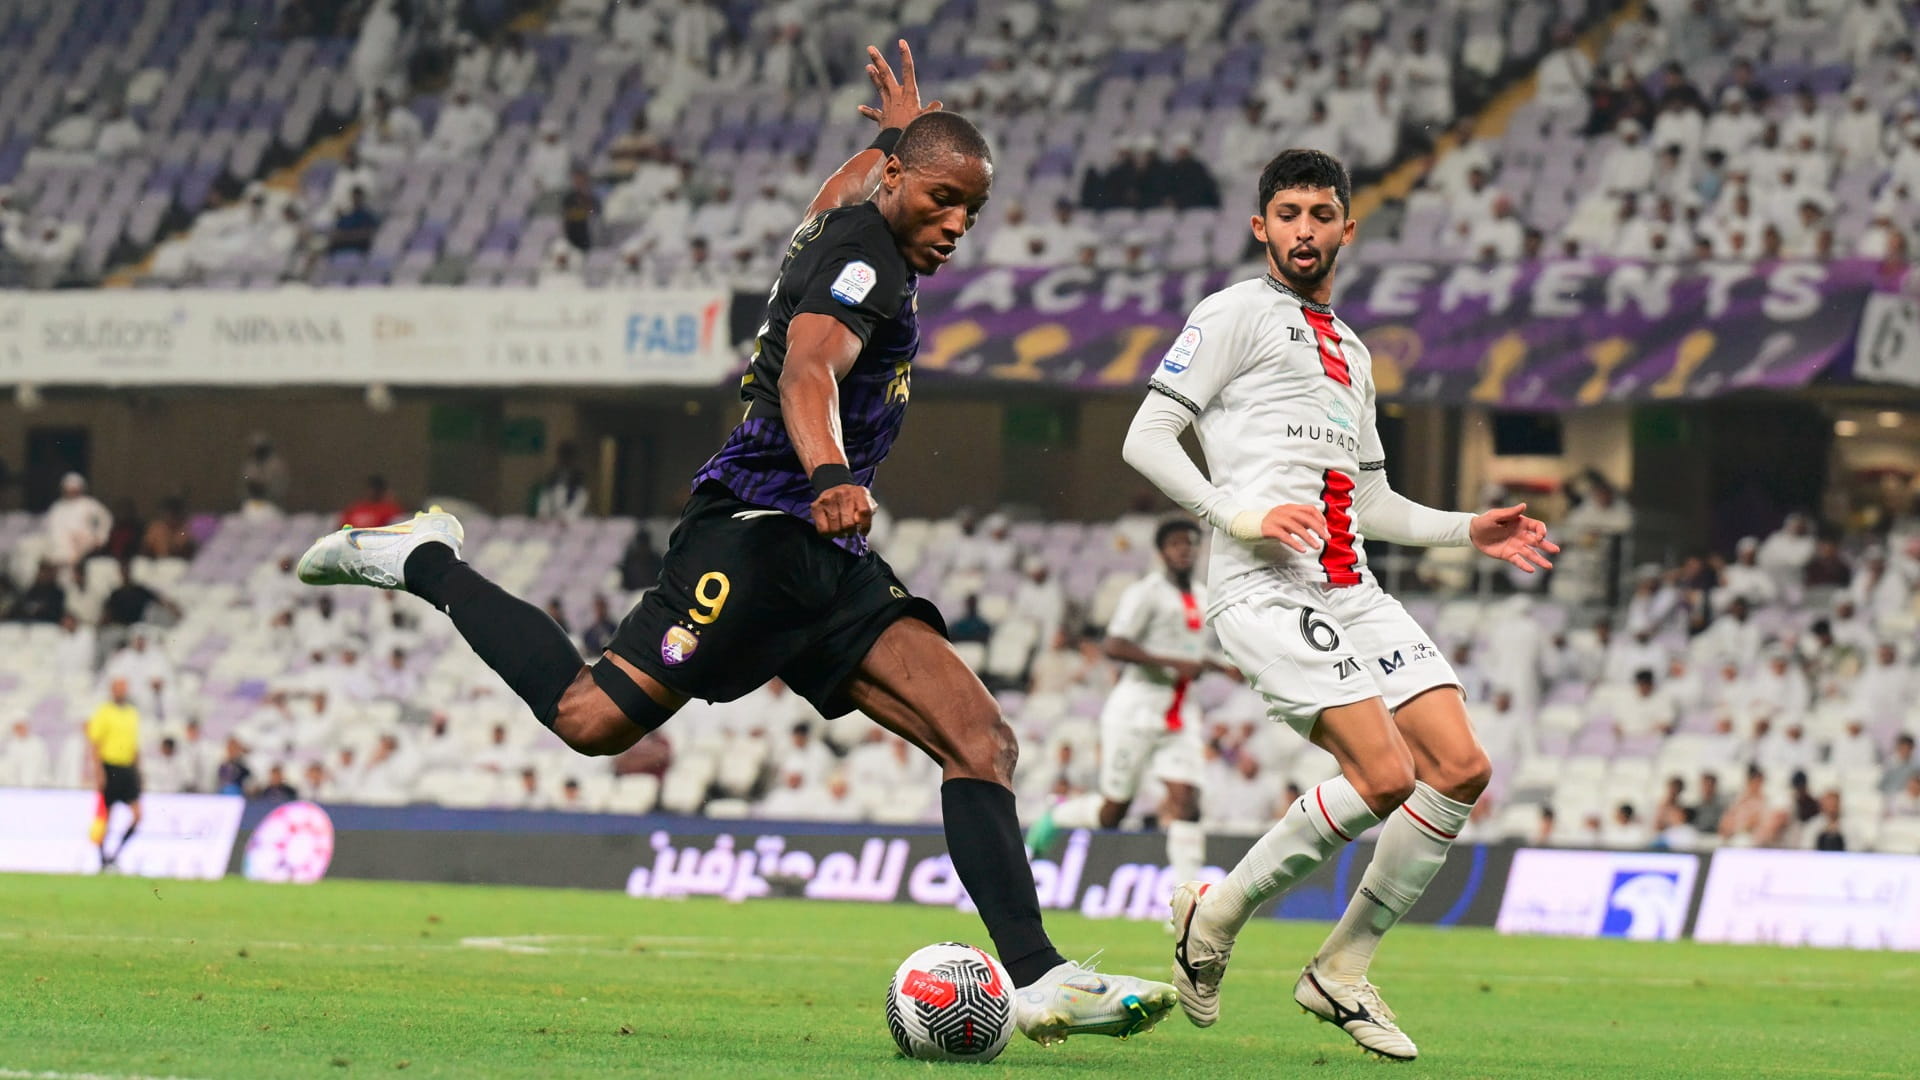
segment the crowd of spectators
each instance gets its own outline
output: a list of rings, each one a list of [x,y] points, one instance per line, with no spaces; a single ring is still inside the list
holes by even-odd
[[[1511,131],[1502,142],[1475,141],[1463,129],[1459,145],[1426,174],[1411,202],[1440,207],[1445,250],[1477,259],[1508,260],[1536,255],[1607,256],[1658,261],[1861,258],[1906,260],[1920,228],[1920,107],[1914,30],[1892,0],[1838,0],[1797,6],[1649,3],[1606,38],[1597,60],[1564,28],[1536,70],[1535,110],[1524,120],[1546,132],[1577,132],[1585,138],[1573,151],[1589,162],[1580,179],[1569,212],[1535,209],[1532,223],[1520,212],[1554,164],[1510,175],[1508,154],[1527,152]],[[1826,62],[1844,67],[1845,88],[1833,89],[1831,76],[1807,66],[1791,86],[1761,77],[1766,50],[1796,40],[1827,42]],[[1738,45],[1762,50],[1726,61],[1727,51]]]
[[[731,90],[784,102],[825,98],[838,110],[866,91],[861,46],[894,37],[899,28],[972,24],[972,32],[941,42],[942,58],[970,61],[938,78],[938,96],[992,128],[1046,110],[1083,110],[1108,89],[1108,60],[1127,51],[1220,48],[1224,43],[1257,42],[1273,60],[1269,75],[1233,92],[1247,103],[1220,161],[1202,153],[1206,130],[1137,135],[1114,160],[1090,165],[1079,203],[1084,210],[1138,209],[1217,210],[1225,187],[1241,185],[1259,170],[1249,148],[1308,142],[1345,154],[1363,180],[1372,177],[1453,121],[1458,87],[1482,87],[1506,69],[1508,41],[1497,23],[1474,19],[1454,42],[1433,42],[1424,26],[1392,38],[1378,4],[1343,5],[1333,26],[1313,24],[1297,4],[1017,2],[959,15],[937,0],[869,0],[849,5],[800,0],[742,10],[709,0],[562,0],[515,24],[506,17],[536,5],[435,0],[316,0],[285,5],[281,33],[349,35],[354,42],[347,68],[362,95],[354,151],[324,205],[287,205],[284,195],[234,192],[151,265],[152,277],[175,282],[227,271],[307,277],[332,254],[365,254],[410,165],[479,160],[499,135],[503,110],[530,92],[547,92],[555,75],[525,31],[570,36],[603,66],[628,69],[631,88],[646,91],[630,131],[584,157],[574,130],[542,130],[526,153],[524,170],[543,194],[533,213],[560,216],[571,253],[550,249],[538,280],[551,288],[577,284],[583,253],[604,245],[618,252],[620,285],[763,284],[776,266],[782,240],[822,178],[822,163],[802,153],[791,176],[735,177],[702,173],[697,149],[662,137],[694,99]],[[49,132],[49,148],[102,144],[120,154],[139,144],[121,112],[90,105]],[[1141,249],[1134,261],[1153,256],[1154,240],[1123,238],[1113,247]],[[1092,261],[1078,245],[1049,261]],[[1013,175],[1000,185],[1016,198],[1025,178]],[[436,95],[433,105],[416,111],[417,92]]]
[[[998,242],[998,231],[1029,232],[1055,200],[1049,188],[1017,215],[997,208],[980,255],[963,248],[965,262],[1146,267],[1167,256],[1164,223],[1138,225],[1139,212],[1225,213],[1276,146],[1313,144],[1341,154],[1362,184],[1422,154],[1451,126],[1458,143],[1434,162],[1408,204],[1440,208],[1445,251],[1485,260],[1585,254],[1648,259],[1906,257],[1920,216],[1920,118],[1913,29],[1895,0],[1823,0],[1762,11],[1675,0],[1644,5],[1590,50],[1570,24],[1556,28],[1544,57],[1516,56],[1491,3],[1471,0],[1446,34],[1391,26],[1379,4],[1341,5],[1330,26],[1314,21],[1310,4],[1017,2],[975,17],[969,34],[941,38],[942,57],[968,60],[931,89],[996,133],[1040,112],[1086,109],[1127,90],[1112,80],[1109,60],[1130,50],[1205,49],[1243,41],[1267,50],[1252,82],[1212,105],[1239,110],[1221,131],[1156,126],[1167,101],[1138,102],[1142,124],[1122,139],[1098,138],[1098,160],[1079,157],[1077,207],[1092,218],[1134,213],[1099,242]],[[531,217],[561,225],[536,278],[545,288],[577,287],[593,249],[615,252],[614,285],[763,287],[826,165],[804,151],[786,168],[749,176],[703,168],[701,148],[671,136],[695,99],[731,91],[785,103],[819,99],[842,111],[866,88],[859,47],[905,26],[947,26],[950,5],[923,0],[837,4],[800,0],[742,10],[709,1],[568,0],[541,8],[541,35],[568,35],[645,97],[628,131],[591,150],[572,125],[545,125],[527,148],[522,173],[538,190]],[[313,277],[330,257],[368,254],[413,166],[480,161],[499,139],[504,111],[556,78],[513,1],[363,0],[286,5],[283,32],[351,35],[350,74],[362,93],[354,141],[323,200],[235,180],[186,232],[161,245],[148,269],[160,281],[191,281],[216,272]],[[1533,205],[1538,171],[1513,172],[1502,145],[1464,137],[1489,89],[1530,65],[1536,75],[1529,123],[1586,134],[1577,202],[1550,212]],[[33,162],[100,161],[143,151],[140,108],[158,89],[139,78],[110,94],[76,97],[43,131]],[[76,224],[36,217],[0,194],[0,246],[38,285],[61,281],[84,240]],[[1852,72],[1846,87],[1780,84],[1769,55],[1804,37]],[[1000,207],[1022,199],[1027,159],[1001,181]]]

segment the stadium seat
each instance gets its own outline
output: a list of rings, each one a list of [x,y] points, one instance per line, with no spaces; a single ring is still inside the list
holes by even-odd
[[[982,671],[985,666],[987,647],[979,642],[962,642],[954,644],[955,651],[967,666],[977,672]]]
[[[659,806],[667,812],[688,815],[698,813],[705,802],[717,771],[718,764],[713,754],[688,752],[676,756],[665,777],[659,793]]]
[[[1914,818],[1887,819],[1879,828],[1875,842],[1878,850],[1895,854],[1920,855],[1920,819]]]
[[[639,815],[650,812],[657,802],[661,787],[659,779],[650,774],[634,774],[616,778],[606,807],[609,812]]]
[[[736,798],[747,798],[761,781],[765,771],[768,755],[768,744],[763,738],[743,738],[732,741],[720,758],[713,785],[720,794]]]

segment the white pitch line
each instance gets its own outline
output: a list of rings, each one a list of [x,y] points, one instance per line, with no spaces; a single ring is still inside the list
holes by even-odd
[[[672,947],[700,943],[736,943],[735,939],[713,936],[638,936],[622,939],[581,935],[468,936],[457,941],[432,941],[407,944],[200,938],[107,934],[73,934],[0,931],[0,940],[32,939],[120,944],[264,948],[336,952],[457,952],[489,951],[521,956],[646,957],[656,959],[694,959],[728,962],[817,962],[818,954]],[[1415,967],[1400,970],[1400,977],[1415,980],[1463,980],[1560,985],[1600,985],[1689,988],[1699,985],[1695,978],[1675,977],[1509,973]],[[1877,983],[1912,979],[1920,969],[1898,968],[1856,981],[1745,982],[1743,988],[1788,991],[1872,991]],[[1282,969],[1263,970],[1250,966],[1240,977],[1291,980],[1295,974]],[[564,941],[605,941],[622,940],[628,944],[616,948],[557,944]],[[20,1076],[0,1071],[0,1080],[23,1080]],[[1712,989],[1728,980],[1708,980],[1702,989]],[[70,1080],[87,1080],[77,1074]]]
[[[817,962],[819,955],[678,948],[673,946],[706,942],[734,942],[729,938],[661,935],[628,938],[624,947],[575,946],[534,943],[566,941],[605,941],[614,939],[582,935],[538,935],[467,937],[455,942],[445,941],[398,944],[370,942],[289,941],[265,939],[221,939],[198,937],[0,931],[0,940],[41,940],[114,944],[139,944],[200,947],[281,949],[293,951],[405,953],[410,952],[494,951],[512,955],[549,955],[605,957],[638,957],[765,962]],[[13,1080],[2,1072],[0,1080]]]
[[[0,1068],[0,1080],[187,1080],[187,1078],[169,1076],[165,1077],[151,1076],[143,1074],[102,1074],[87,1072],[31,1071]]]

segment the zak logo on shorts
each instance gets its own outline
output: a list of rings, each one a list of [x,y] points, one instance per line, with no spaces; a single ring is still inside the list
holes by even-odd
[[[681,626],[676,625],[667,630],[661,642],[660,652],[663,663],[673,666],[683,663],[694,653],[698,645],[698,636],[691,631]]]

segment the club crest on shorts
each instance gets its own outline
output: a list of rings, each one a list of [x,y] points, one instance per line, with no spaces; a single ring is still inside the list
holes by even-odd
[[[691,657],[698,645],[698,636],[691,631],[676,624],[668,629],[662,639],[660,647],[661,660],[669,666],[681,664]]]

